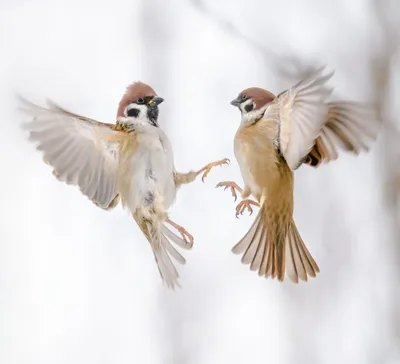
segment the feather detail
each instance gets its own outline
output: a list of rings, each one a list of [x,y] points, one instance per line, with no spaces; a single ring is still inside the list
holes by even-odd
[[[280,94],[274,102],[279,105],[279,111],[280,129],[278,137],[279,145],[280,150],[289,166],[293,170],[297,169],[302,162],[304,157],[309,153],[313,146],[316,138],[319,136],[327,114],[328,108],[325,102],[332,92],[331,88],[326,87],[326,82],[332,77],[333,72],[323,76],[321,72],[324,69],[319,69],[309,77],[301,81],[290,89]],[[263,118],[269,119],[268,108]]]
[[[382,122],[378,117],[376,112],[372,107],[354,102],[339,101],[337,102],[331,102],[327,103],[329,109],[327,115],[325,122],[320,134],[316,139],[313,147],[304,160],[303,163],[317,168],[321,163],[328,163],[338,158],[339,148],[357,155],[363,152],[368,152],[378,135]]]
[[[30,140],[37,144],[37,149],[42,151],[44,161],[53,167],[53,175],[62,182],[78,186],[83,194],[85,195],[101,208],[108,208],[115,199],[117,194],[117,179],[119,138],[122,134],[106,124],[68,112],[49,101],[50,109],[38,106],[20,97],[21,110],[32,116],[34,120],[23,125],[30,133]]]
[[[258,214],[251,227],[241,240],[231,249],[233,253],[242,255],[241,260],[243,264],[250,265],[250,270],[254,271],[258,271],[258,275],[272,278],[276,278],[280,281],[284,281],[285,273],[292,282],[296,283],[300,280],[307,281],[309,277],[315,277],[319,270],[318,266],[309,252],[300,236],[293,220],[289,215],[285,222],[276,217],[276,211],[272,211],[268,209],[266,204],[263,204]]]

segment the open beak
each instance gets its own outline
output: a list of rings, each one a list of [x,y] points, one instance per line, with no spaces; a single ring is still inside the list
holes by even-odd
[[[236,107],[239,107],[241,103],[241,101],[237,98],[236,98],[230,102],[230,104]]]
[[[148,103],[148,105],[152,106],[156,106],[160,104],[164,101],[164,99],[158,96],[154,96]]]

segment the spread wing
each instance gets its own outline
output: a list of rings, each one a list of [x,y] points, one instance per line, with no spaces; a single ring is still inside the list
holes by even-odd
[[[377,137],[381,125],[381,121],[373,108],[359,103],[341,101],[339,102],[331,102],[327,104],[329,109],[326,120],[320,135],[315,141],[315,145],[306,157],[303,162],[304,163],[317,168],[321,163],[326,163],[337,159],[339,149],[351,152],[357,155],[363,151],[367,152]]]
[[[20,109],[33,117],[32,121],[24,125],[30,131],[30,140],[37,144],[37,149],[43,152],[43,158],[45,162],[53,167],[53,173],[59,180],[79,187],[82,193],[100,207],[106,209],[114,207],[118,203],[117,184],[117,175],[119,148],[118,136],[120,132],[115,129],[115,125],[102,123],[95,120],[80,116],[69,112],[48,101],[49,108],[43,108],[19,97],[21,105]]]
[[[310,151],[314,145],[316,139],[319,135],[326,120],[328,109],[326,102],[332,91],[332,89],[326,87],[326,82],[332,77],[333,72],[323,76],[322,73],[323,68],[320,68],[310,76],[301,81],[291,88],[279,94],[272,104],[265,112],[264,118],[279,119],[278,144],[281,152],[290,168],[294,170],[298,168],[302,162],[304,158]]]

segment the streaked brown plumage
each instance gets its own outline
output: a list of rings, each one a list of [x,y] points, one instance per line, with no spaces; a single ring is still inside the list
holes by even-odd
[[[307,281],[309,276],[314,278],[320,269],[306,247],[297,229],[293,219],[293,196],[294,180],[293,171],[303,164],[317,167],[322,163],[326,163],[337,158],[339,148],[358,154],[362,151],[368,151],[378,132],[380,124],[373,109],[365,105],[345,101],[335,102],[326,102],[333,90],[326,87],[326,82],[332,77],[333,73],[323,76],[320,68],[312,75],[276,97],[270,92],[259,88],[249,88],[241,92],[231,104],[238,107],[242,114],[242,121],[234,140],[235,155],[238,161],[244,181],[243,190],[233,182],[221,182],[217,186],[231,189],[236,199],[236,189],[240,192],[243,199],[238,205],[236,215],[241,214],[246,208],[252,213],[251,205],[260,206],[259,212],[248,233],[231,249],[234,253],[242,255],[242,263],[250,265],[250,270],[256,270],[260,276],[271,277],[283,281],[286,273],[291,281],[296,283],[300,280]],[[251,194],[257,202],[247,199]]]

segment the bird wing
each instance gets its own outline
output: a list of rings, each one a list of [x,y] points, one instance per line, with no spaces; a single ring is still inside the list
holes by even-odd
[[[302,163],[317,167],[322,163],[327,163],[338,158],[338,150],[339,148],[353,153],[357,155],[363,151],[367,152],[377,137],[381,125],[381,121],[378,117],[374,108],[359,103],[340,101],[338,102],[331,102],[327,104],[329,109],[325,123],[318,138],[315,140],[315,144]]]
[[[46,100],[46,101],[49,108],[50,109],[56,112],[73,117],[82,121],[91,123],[96,124],[100,124],[104,126],[107,126],[112,129],[115,129],[116,125],[114,124],[107,123],[98,121],[72,112],[60,106],[53,101],[49,99]]]
[[[332,77],[333,72],[323,76],[322,73],[323,68],[320,68],[310,76],[304,79],[291,88],[281,93],[277,97],[266,110],[263,118],[278,120],[279,124],[278,141],[279,148],[290,168],[293,170],[297,169],[305,156],[309,153],[313,146],[316,139],[319,135],[326,119],[328,108],[325,102],[333,90],[326,87],[325,83]]]
[[[33,117],[32,121],[24,125],[30,133],[30,140],[37,144],[37,149],[43,152],[43,160],[53,167],[53,173],[59,180],[79,187],[82,193],[100,207],[106,209],[114,207],[118,201],[117,190],[117,173],[119,154],[119,137],[121,133],[115,129],[115,125],[103,123],[71,113],[59,107],[52,102],[48,101],[49,108],[43,108],[19,97],[21,105],[20,109]]]

